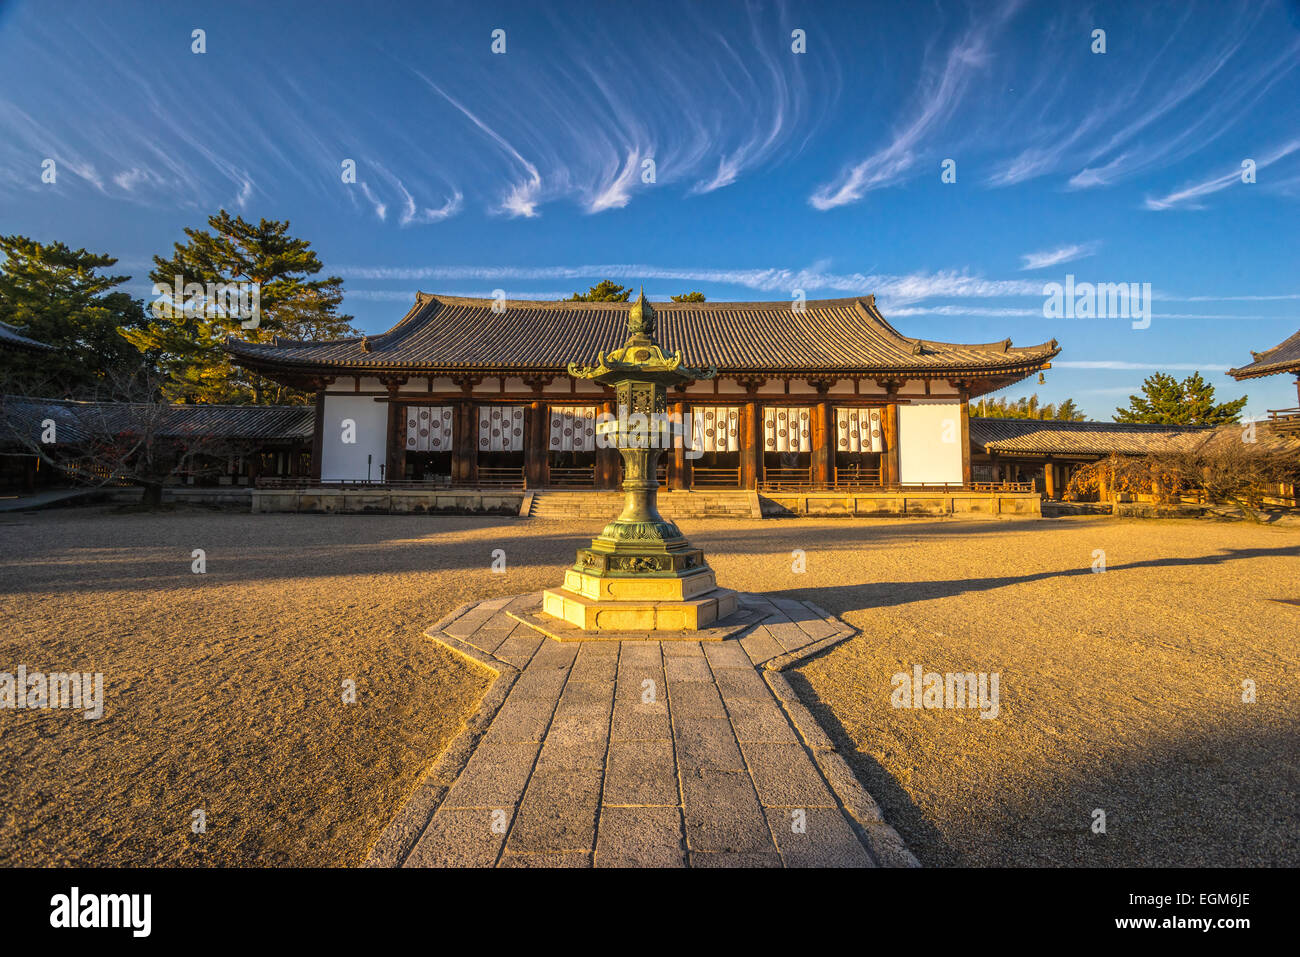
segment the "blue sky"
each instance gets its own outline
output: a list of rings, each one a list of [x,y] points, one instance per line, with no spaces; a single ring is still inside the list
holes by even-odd
[[[347,287],[346,308],[365,332],[383,331],[402,315],[416,291],[554,299],[606,277],[644,286],[653,299],[698,288],[712,299],[787,300],[800,288],[812,299],[874,293],[885,314],[907,335],[964,342],[1059,340],[1064,350],[1043,386],[1029,381],[1008,391],[1054,401],[1073,395],[1093,418],[1107,418],[1151,371],[1203,372],[1226,398],[1249,393],[1248,415],[1297,404],[1288,375],[1238,385],[1222,373],[1300,328],[1300,2],[755,4],[726,3],[92,3],[0,1],[0,230],[116,254],[144,298],[149,260],[219,208],[290,221]],[[1124,319],[1044,319],[1043,286],[1071,274],[1080,281],[1152,283],[1152,325],[1136,330]],[[43,159],[56,160],[57,182],[41,182]],[[343,160],[356,160],[357,183],[342,182]],[[192,53],[193,30],[205,30],[206,54]],[[806,53],[792,52],[793,30],[805,31]],[[495,29],[505,30],[505,54],[491,52]],[[941,181],[944,160],[955,161],[956,183]],[[1242,161],[1254,161],[1256,182],[1242,183]],[[1105,30],[1106,53],[1093,53],[1095,29]],[[654,160],[654,183],[643,182],[645,160]]]

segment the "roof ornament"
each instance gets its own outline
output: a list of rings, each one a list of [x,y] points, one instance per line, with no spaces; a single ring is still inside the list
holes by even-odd
[[[634,303],[628,314],[627,325],[629,335],[633,337],[641,337],[653,339],[656,331],[656,313],[652,305],[644,295],[644,289],[642,285],[638,298]]]
[[[683,365],[683,353],[679,350],[667,354],[655,339],[655,310],[646,298],[643,288],[628,314],[627,323],[628,337],[622,346],[607,353],[598,353],[596,365],[568,364],[568,373],[576,378],[592,379],[607,384],[632,374],[660,382],[666,386],[681,384],[692,380],[713,378],[716,374],[716,366],[694,368]]]
[[[368,336],[363,336],[360,344],[363,352],[368,353],[373,352],[373,346]]]

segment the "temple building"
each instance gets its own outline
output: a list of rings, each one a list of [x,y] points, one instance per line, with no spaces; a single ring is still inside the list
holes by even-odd
[[[872,297],[792,302],[634,303],[503,301],[420,294],[403,318],[384,334],[323,342],[226,342],[234,361],[273,380],[316,393],[312,483],[381,483],[393,485],[534,488],[616,488],[621,478],[618,452],[597,447],[597,417],[618,414],[611,390],[566,374],[569,362],[591,363],[623,341],[629,310],[646,310],[655,318],[660,342],[668,353],[680,350],[687,364],[716,367],[717,377],[671,390],[668,413],[687,424],[687,441],[664,456],[659,478],[671,489],[865,489],[883,487],[969,487],[972,480],[968,401],[1049,368],[1057,342],[1015,348],[1009,340],[972,346],[906,337],[885,320]]]
[[[1213,429],[1201,426],[1178,426],[1154,424],[972,417],[970,427],[974,478],[976,482],[1028,484],[1049,500],[1062,498],[1076,470],[1085,465],[1113,456],[1139,456],[1193,442]]]
[[[1251,351],[1253,362],[1242,367],[1229,370],[1227,374],[1239,381],[1279,374],[1291,374],[1295,376],[1298,402],[1300,406],[1300,330],[1284,341],[1262,353]],[[1275,431],[1287,433],[1300,432],[1300,407],[1284,409],[1269,410],[1269,424]]]
[[[22,353],[38,353],[52,352],[54,347],[24,335],[18,327],[0,320],[0,361],[4,358],[6,353],[11,353],[15,355]]]

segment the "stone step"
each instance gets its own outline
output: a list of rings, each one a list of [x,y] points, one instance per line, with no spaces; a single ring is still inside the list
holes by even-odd
[[[534,494],[529,516],[542,519],[600,521],[602,516],[612,517],[620,512],[625,498],[621,491],[541,491]],[[679,493],[661,491],[658,504],[661,513],[670,520],[683,519],[722,518],[745,519],[751,517],[750,495],[744,491],[722,491]]]

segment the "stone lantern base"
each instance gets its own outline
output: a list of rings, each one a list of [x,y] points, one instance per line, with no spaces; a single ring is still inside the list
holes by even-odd
[[[660,517],[650,504],[651,520],[631,521],[621,517],[610,523],[588,548],[578,549],[575,564],[566,570],[563,586],[544,591],[542,612],[585,631],[638,632],[668,632],[691,631],[708,628],[737,610],[736,592],[718,587],[713,570],[707,564],[701,550],[690,545],[674,524]]]
[[[563,587],[543,591],[543,612],[585,631],[633,632],[676,632],[706,629],[734,613],[738,606],[737,592],[717,587],[711,569],[688,579],[612,579],[586,575],[569,570]]]

